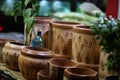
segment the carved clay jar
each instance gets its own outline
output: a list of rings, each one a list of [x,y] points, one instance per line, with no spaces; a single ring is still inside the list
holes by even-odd
[[[35,22],[33,27],[32,36],[32,40],[35,36],[36,34],[37,36],[37,32],[38,30],[41,31],[41,35],[43,39],[45,42],[45,48],[51,49],[52,43],[51,42],[52,38],[52,34],[50,24],[52,21],[55,21],[55,19],[50,17],[35,17]]]
[[[25,46],[23,46],[23,43],[19,42],[8,42],[4,45],[3,50],[3,60],[5,64],[6,67],[12,70],[19,70],[18,63],[18,58],[21,53],[21,49]]]
[[[48,68],[48,62],[53,56],[52,52],[48,49],[44,48],[36,47],[26,47],[22,49],[21,52],[21,53],[18,60],[19,64],[20,71],[25,79],[28,80],[37,80],[37,72],[44,69],[47,70]]]
[[[51,24],[52,30],[53,34],[52,32],[53,36],[52,49],[52,50],[54,54],[65,55],[71,56],[72,50],[71,52],[72,46],[72,28],[75,26],[80,24],[81,23],[69,22],[55,21],[54,20]]]
[[[0,38],[0,63],[3,63],[2,52],[4,46],[6,42],[11,41],[15,41],[15,40],[3,38]]]
[[[95,39],[93,34],[90,28],[90,26],[82,25],[78,25],[80,26],[75,26],[73,29],[72,44],[72,60],[76,61],[77,62],[85,63],[90,64],[99,64],[100,54],[100,49],[98,41]]]
[[[64,79],[62,80],[96,80],[96,78],[97,72],[91,69],[87,68],[80,67],[82,68],[78,67],[80,68],[66,68],[64,72]]]
[[[114,69],[108,70],[107,66],[105,66],[105,65],[110,54],[111,53],[107,53],[101,50],[100,57],[99,71],[99,79],[102,80],[109,76],[113,76],[118,74],[117,73]],[[116,80],[115,78],[114,80]],[[112,79],[111,78],[111,80],[112,80]]]
[[[66,69],[68,67],[76,67],[77,65],[77,63],[67,59],[61,58],[51,58],[53,59],[49,60],[49,74],[52,80],[63,80],[64,69]]]

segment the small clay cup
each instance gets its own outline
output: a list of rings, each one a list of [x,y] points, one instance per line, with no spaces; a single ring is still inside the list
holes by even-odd
[[[87,68],[80,67],[82,68],[78,67],[80,68],[66,68],[64,72],[64,79],[62,80],[96,80],[96,78],[97,72],[91,69]]]
[[[37,74],[37,80],[52,80],[49,74],[48,70],[40,70]]]
[[[49,73],[52,79],[53,80],[63,80],[64,69],[66,69],[68,67],[76,67],[77,65],[78,64],[70,60],[62,58],[53,58],[49,60]]]

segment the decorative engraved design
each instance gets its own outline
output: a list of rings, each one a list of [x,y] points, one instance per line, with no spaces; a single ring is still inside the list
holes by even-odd
[[[71,30],[69,30],[58,28],[53,28],[53,53],[57,54],[70,55],[71,55],[72,39],[72,34]]]
[[[73,36],[72,47],[72,55],[73,55],[72,59],[75,61],[84,63],[93,64],[99,64],[99,62],[100,52],[98,43],[94,37],[93,36],[93,35],[82,34],[73,32]]]

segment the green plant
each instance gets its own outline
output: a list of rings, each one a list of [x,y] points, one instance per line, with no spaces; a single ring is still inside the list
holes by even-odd
[[[23,18],[24,24],[25,22],[25,28],[26,26],[25,30],[26,34],[25,33],[26,39],[24,39],[25,43],[24,41],[25,45],[29,45],[27,44],[28,38],[28,36],[26,35],[30,34],[30,32],[33,26],[34,21],[34,17],[35,17],[39,9],[39,4],[37,4],[37,0],[23,0],[21,1],[17,1],[14,5],[14,7],[12,11],[12,15],[15,17],[15,21],[17,21],[17,16],[22,16]]]
[[[99,40],[99,43],[102,48],[102,50],[109,54],[108,59],[107,57],[107,61],[105,65],[107,66],[108,70],[116,70],[116,71],[120,76],[120,19],[114,19],[111,15],[108,20],[108,18],[105,17],[107,16],[101,15],[97,16],[100,18],[98,19],[97,23],[92,26],[91,27],[92,30],[94,34],[96,39]]]

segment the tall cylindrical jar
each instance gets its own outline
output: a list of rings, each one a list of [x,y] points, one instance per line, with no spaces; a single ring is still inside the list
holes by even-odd
[[[100,50],[99,44],[97,40],[95,39],[93,34],[90,28],[90,26],[82,25],[78,25],[80,26],[75,26],[73,29],[72,44],[72,60],[77,61],[75,62],[80,62],[90,64],[99,64]]]
[[[72,50],[71,52],[72,46],[72,28],[75,26],[80,24],[81,23],[69,22],[55,21],[51,23],[53,35],[53,37],[52,50],[54,54],[63,55],[67,55],[71,57],[71,54]]]
[[[8,42],[4,45],[3,49],[2,53],[3,51],[3,62],[4,62],[6,67],[12,70],[19,70],[18,63],[18,58],[21,53],[21,49],[24,48],[23,43],[19,42]]]
[[[21,53],[18,60],[19,64],[20,71],[25,79],[28,80],[37,80],[37,72],[41,70],[46,69],[47,71],[48,67],[48,64],[49,58],[50,60],[53,56],[52,52],[48,49],[44,48],[36,47],[26,47],[22,49],[21,52]]]

